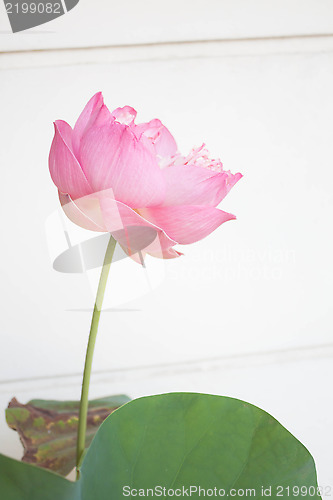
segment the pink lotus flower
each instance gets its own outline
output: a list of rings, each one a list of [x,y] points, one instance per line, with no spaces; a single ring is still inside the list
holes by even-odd
[[[234,215],[218,210],[217,206],[242,175],[224,171],[220,160],[210,160],[204,145],[194,150],[185,158],[178,152],[176,142],[167,128],[157,119],[141,124],[135,124],[136,111],[130,107],[118,108],[111,113],[104,104],[102,94],[98,92],[87,104],[76,123],[73,130],[65,121],[55,121],[55,133],[49,156],[49,166],[52,179],[59,191],[60,201],[67,216],[78,225],[90,230],[111,233],[129,255],[142,251],[158,257],[173,258],[182,255],[173,248],[176,244],[189,244],[202,239],[228,220],[235,219]]]

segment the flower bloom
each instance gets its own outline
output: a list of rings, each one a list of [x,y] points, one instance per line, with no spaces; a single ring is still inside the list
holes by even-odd
[[[73,129],[64,121],[55,121],[55,133],[49,156],[49,167],[52,179],[59,191],[60,202],[67,216],[75,223],[87,229],[100,232],[110,232],[131,257],[139,251],[158,257],[173,258],[182,255],[173,248],[176,244],[189,244],[202,239],[228,220],[235,219],[234,215],[222,211],[216,207],[243,175],[224,170],[220,160],[211,160],[204,146],[194,149],[185,157],[178,152],[176,142],[167,128],[158,119],[135,125],[136,111],[128,105],[110,112],[103,102],[102,94],[97,92],[87,104],[77,121]]]

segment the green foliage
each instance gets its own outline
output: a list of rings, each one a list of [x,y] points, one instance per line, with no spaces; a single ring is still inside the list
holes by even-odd
[[[74,468],[76,456],[76,445],[79,409],[79,402],[72,401],[33,400],[25,405],[21,404],[14,398],[10,403],[6,413],[7,425],[18,432],[24,448],[23,461],[51,470],[65,476]],[[130,400],[127,396],[120,395],[91,401],[89,406],[86,443],[88,447],[101,424],[110,413]]]
[[[169,489],[188,488],[195,486],[207,489],[224,489],[227,495],[231,489],[254,489],[251,498],[262,498],[261,489],[272,487],[271,498],[290,498],[290,489],[303,487],[303,499],[313,498],[317,483],[314,461],[305,447],[272,417],[258,408],[242,401],[225,397],[198,394],[176,393],[138,399],[124,405],[109,416],[100,427],[83,461],[79,481],[72,483],[54,473],[0,456],[0,486],[6,500],[121,500],[124,486],[138,490],[150,489],[160,486]],[[198,493],[194,493],[190,498],[200,498]]]

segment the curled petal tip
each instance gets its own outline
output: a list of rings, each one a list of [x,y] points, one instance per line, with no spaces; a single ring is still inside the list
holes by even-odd
[[[96,100],[102,100],[104,102],[103,94],[102,91],[99,91],[95,94],[94,95],[91,100],[95,99]]]
[[[53,123],[55,129],[61,133],[61,127],[63,130],[67,129],[71,129],[70,125],[65,121],[63,120],[55,120]]]
[[[126,105],[126,106],[117,108],[112,112],[112,116],[120,123],[130,126],[134,124],[134,121],[137,115],[137,113],[135,109],[130,106]]]

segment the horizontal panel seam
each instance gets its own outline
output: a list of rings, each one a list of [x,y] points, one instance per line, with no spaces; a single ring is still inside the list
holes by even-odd
[[[315,359],[319,357],[333,357],[333,344],[327,344],[292,348],[290,349],[279,349],[267,351],[249,353],[235,354],[226,356],[202,358],[198,359],[178,361],[173,363],[165,363],[110,369],[112,370],[95,370],[93,376],[106,375],[110,375],[135,372],[143,372],[149,370],[156,370],[162,373],[166,370],[175,369],[197,369],[199,365],[219,363],[256,360],[256,364],[262,364],[266,358],[278,357],[279,359],[271,360],[271,364],[276,364],[282,362],[289,362],[307,359]],[[81,373],[69,373],[65,374],[58,374],[25,378],[9,379],[0,381],[0,390],[2,385],[9,384],[38,381],[56,380],[81,377]]]
[[[333,33],[316,34],[284,35],[279,36],[230,38],[207,39],[181,40],[142,43],[132,44],[114,44],[106,45],[86,46],[74,47],[76,46],[60,47],[55,47],[42,49],[8,50],[0,51],[0,55],[5,54],[16,54],[41,53],[75,51],[81,51],[107,49],[121,49],[158,47],[180,45],[210,44],[217,43],[222,43],[257,42],[266,42],[283,40],[310,39],[333,38]]]

